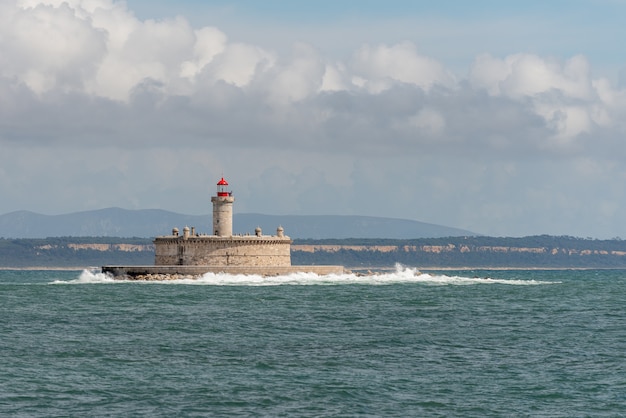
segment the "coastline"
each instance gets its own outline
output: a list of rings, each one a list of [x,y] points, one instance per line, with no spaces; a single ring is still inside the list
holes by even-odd
[[[85,266],[81,267],[77,266],[69,266],[65,267],[53,266],[32,266],[10,267],[5,267],[0,267],[0,271],[80,271],[85,270],[100,269],[100,267],[92,266]]]
[[[595,266],[591,267],[556,267],[534,266],[525,267],[513,266],[482,266],[472,267],[468,266],[456,267],[445,267],[427,266],[423,267],[417,266],[402,266],[406,268],[414,268],[421,272],[454,271],[472,271],[476,270],[487,271],[565,271],[570,270],[575,271],[598,270],[626,270],[626,267],[599,267]],[[382,272],[395,271],[396,267],[349,267],[345,267],[353,272],[374,271]]]
[[[464,266],[460,267],[416,266],[403,265],[402,267],[407,268],[416,269],[421,272],[452,271],[468,271],[479,270],[502,271],[533,271],[531,270],[560,271],[572,270],[574,271],[597,270],[626,270],[626,267],[600,267],[596,266],[590,267],[557,267],[535,266],[522,267],[516,266]],[[22,266],[18,267],[4,266],[0,266],[0,271],[71,271],[94,270],[101,270],[100,266]],[[353,267],[345,266],[346,269],[356,273],[361,273],[365,271],[372,271],[382,272],[395,271],[397,267],[383,266],[371,266],[367,267],[357,266]],[[298,267],[298,265],[293,265],[293,267]]]

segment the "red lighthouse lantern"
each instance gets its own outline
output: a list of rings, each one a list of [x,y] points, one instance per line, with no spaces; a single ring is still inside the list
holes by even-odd
[[[228,191],[227,190],[228,182],[222,177],[218,183],[217,184],[217,196],[223,197],[227,196],[229,196],[232,194]]]

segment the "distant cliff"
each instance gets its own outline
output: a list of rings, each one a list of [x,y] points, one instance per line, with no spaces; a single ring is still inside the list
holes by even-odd
[[[610,240],[595,240],[570,237],[534,236],[521,238],[468,237],[444,238],[428,238],[408,240],[382,239],[296,240],[291,248],[292,264],[339,264],[350,268],[391,267],[396,263],[422,268],[457,267],[582,268],[626,268],[626,241],[618,239]],[[76,266],[99,266],[109,264],[138,265],[151,265],[154,261],[154,248],[150,239],[140,238],[72,237],[41,239],[0,239],[0,267],[48,266],[53,267]]]
[[[59,237],[61,238],[33,239],[0,239],[0,267],[36,267],[40,266],[53,267],[76,267],[99,266],[106,264],[150,265],[154,263],[154,250],[151,240],[140,238],[103,238],[99,237],[77,238]]]
[[[389,266],[398,263],[419,267],[508,267],[531,268],[626,268],[626,241],[618,240],[594,240],[569,237],[534,236],[520,238],[467,237],[411,240],[381,240],[377,243],[369,241],[349,240],[338,240],[334,243],[322,242],[300,242],[292,247],[292,261],[303,264],[314,263],[343,264],[350,267]]]

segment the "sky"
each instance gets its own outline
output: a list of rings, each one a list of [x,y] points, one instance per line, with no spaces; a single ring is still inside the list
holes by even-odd
[[[477,1],[329,0],[306,1],[112,0],[0,0],[0,214],[23,210],[52,215],[104,208],[163,209],[188,214],[210,214],[215,185],[223,174],[235,195],[235,213],[361,215],[418,220],[495,236],[562,235],[597,238],[626,237],[626,49],[625,0]]]

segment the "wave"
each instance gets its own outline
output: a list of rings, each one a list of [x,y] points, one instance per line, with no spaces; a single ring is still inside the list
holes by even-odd
[[[161,284],[207,285],[222,286],[267,286],[290,285],[348,285],[352,284],[365,285],[418,284],[439,286],[454,285],[485,285],[494,284],[519,286],[532,285],[556,284],[560,282],[525,279],[507,279],[454,276],[439,274],[422,273],[417,269],[396,264],[396,271],[366,274],[347,273],[343,274],[318,275],[314,273],[293,273],[288,275],[264,277],[260,275],[236,275],[221,273],[207,273],[198,278],[154,281],[118,280],[96,270],[83,270],[78,278],[66,281],[56,280],[50,284],[97,284],[128,283]]]
[[[54,280],[49,284],[85,284],[108,283],[118,283],[119,281],[115,280],[109,275],[103,273],[99,271],[99,269],[88,270],[86,269],[81,272],[78,278],[70,280]]]

